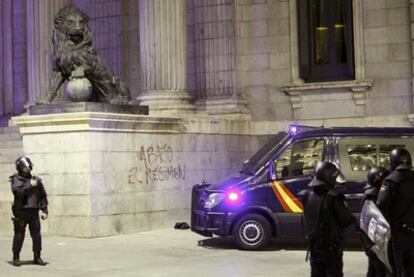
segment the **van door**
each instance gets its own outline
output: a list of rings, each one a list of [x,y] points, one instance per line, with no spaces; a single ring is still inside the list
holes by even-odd
[[[311,139],[297,140],[284,149],[277,159],[274,161],[276,170],[277,180],[272,183],[273,194],[269,199],[269,205],[276,214],[280,223],[278,230],[278,236],[286,239],[303,238],[302,222],[303,220],[303,207],[298,195],[299,192],[306,189],[313,176],[314,167],[317,162],[323,160],[325,156],[327,142],[327,138],[313,138]]]

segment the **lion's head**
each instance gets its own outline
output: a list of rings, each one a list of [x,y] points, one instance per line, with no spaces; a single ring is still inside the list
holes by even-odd
[[[89,21],[89,17],[82,11],[76,7],[70,5],[64,7],[59,10],[54,19],[53,42],[55,50],[55,55],[59,56],[61,54],[67,51],[78,49],[92,44],[92,37],[91,32],[88,25]],[[68,46],[67,42],[71,42],[71,45],[70,49],[65,49],[69,47]]]

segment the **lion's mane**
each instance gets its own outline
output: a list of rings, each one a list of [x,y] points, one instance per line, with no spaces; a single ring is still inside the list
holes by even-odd
[[[69,32],[64,27],[65,21],[68,16],[72,14],[78,14],[83,18],[84,22],[83,38],[81,42],[74,46],[71,50],[78,50],[84,48],[90,48],[92,45],[92,34],[89,28],[89,16],[87,15],[81,10],[76,7],[70,5],[64,7],[55,15],[54,19],[53,34],[52,39],[54,50],[54,55],[58,58],[65,54],[68,51],[66,42],[69,40]]]

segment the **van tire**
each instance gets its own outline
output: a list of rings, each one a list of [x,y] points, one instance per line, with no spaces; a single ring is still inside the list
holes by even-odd
[[[233,229],[233,234],[234,240],[238,248],[242,250],[257,250],[261,249],[266,246],[269,242],[271,238],[271,227],[269,222],[266,218],[261,215],[252,213],[244,216],[237,221]]]

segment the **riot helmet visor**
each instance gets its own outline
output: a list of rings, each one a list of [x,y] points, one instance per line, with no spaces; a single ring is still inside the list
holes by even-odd
[[[33,168],[33,164],[29,158],[24,156],[23,157],[19,157],[16,161],[16,168],[19,173],[29,174]]]
[[[391,170],[398,169],[410,169],[412,165],[412,161],[410,153],[405,149],[403,148],[397,148],[392,150],[389,156],[389,162],[390,168]]]

